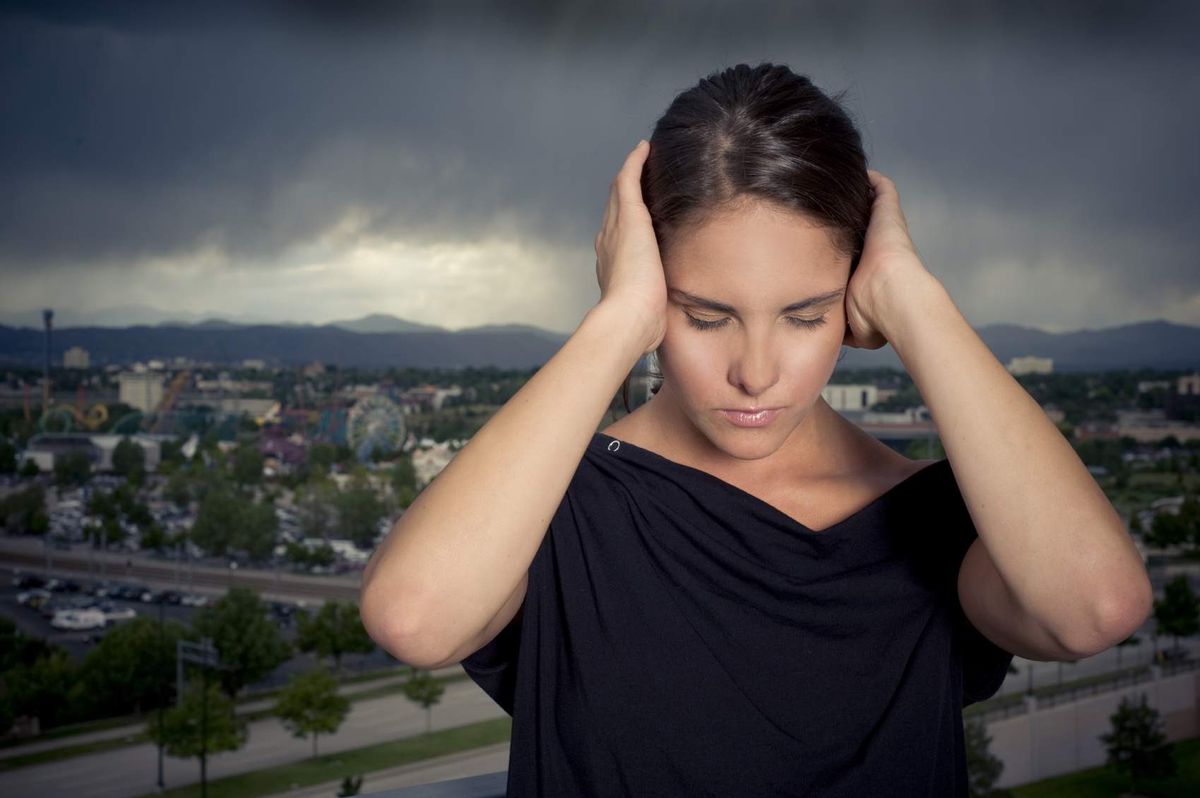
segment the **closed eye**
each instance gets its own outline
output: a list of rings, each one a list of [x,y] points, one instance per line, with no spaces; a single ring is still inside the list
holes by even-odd
[[[720,319],[719,321],[707,321],[696,318],[687,313],[683,314],[688,318],[690,324],[694,327],[701,330],[712,330],[723,326],[729,321],[728,317]],[[809,329],[818,327],[822,325],[826,322],[826,316],[822,316],[814,319],[805,319],[798,317],[787,316],[788,322],[798,327]]]

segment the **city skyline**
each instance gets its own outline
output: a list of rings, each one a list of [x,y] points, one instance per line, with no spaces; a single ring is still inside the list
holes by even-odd
[[[1200,162],[1193,149],[1200,123],[1192,97],[1200,86],[1200,59],[1185,41],[1199,14],[1193,4],[1053,4],[981,2],[952,8],[888,4],[692,3],[695,13],[675,19],[673,4],[519,4],[501,11],[484,4],[351,5],[359,11],[164,3],[139,8],[117,4],[13,3],[0,12],[1,80],[9,89],[0,130],[0,177],[7,187],[0,216],[0,316],[51,307],[82,313],[146,304],[171,314],[319,324],[380,313],[449,329],[523,323],[566,334],[598,298],[592,246],[610,181],[624,156],[678,93],[711,72],[741,62],[784,62],[831,94],[844,90],[872,166],[895,179],[918,251],[974,326],[1009,323],[1055,332],[1154,320],[1200,325],[1200,279],[1191,227]]]

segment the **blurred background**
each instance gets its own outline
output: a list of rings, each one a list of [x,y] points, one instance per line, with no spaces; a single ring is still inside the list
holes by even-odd
[[[372,548],[459,447],[558,349],[598,298],[593,244],[614,172],[679,91],[735,63],[782,62],[841,100],[860,128],[871,166],[894,179],[919,253],[993,352],[1057,423],[1121,513],[1145,558],[1160,602],[1142,630],[1120,647],[1077,663],[1031,663],[1019,658],[999,695],[965,710],[974,793],[1114,795],[1112,784],[1184,792],[1200,784],[1200,683],[1194,667],[1200,510],[1195,499],[1200,435],[1200,278],[1194,220],[1200,213],[1198,5],[1186,2],[625,2],[42,2],[0,3],[0,564],[12,578],[0,588],[0,789],[7,794],[138,796],[163,789],[231,795],[376,793],[505,770],[511,721],[457,666],[430,674],[407,667],[367,640],[357,619],[358,575]],[[838,411],[910,457],[945,456],[926,408],[892,349],[848,350],[824,396]],[[1117,727],[1138,751],[1167,751],[1176,773],[1122,770],[1104,736]],[[627,400],[636,406],[655,386],[639,364]]]

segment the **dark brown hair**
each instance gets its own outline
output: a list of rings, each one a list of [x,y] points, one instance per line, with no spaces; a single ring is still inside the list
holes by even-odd
[[[874,196],[867,173],[867,161],[858,130],[841,103],[845,90],[829,97],[805,77],[780,64],[763,63],[753,67],[743,63],[710,75],[676,97],[655,125],[641,179],[642,198],[649,210],[660,251],[664,256],[678,232],[689,226],[701,224],[714,213],[734,209],[745,200],[763,200],[807,217],[828,229],[837,251],[850,256],[852,275],[860,259]],[[631,372],[621,388],[625,412],[630,412],[628,395]],[[661,380],[662,375],[651,370],[652,379]]]

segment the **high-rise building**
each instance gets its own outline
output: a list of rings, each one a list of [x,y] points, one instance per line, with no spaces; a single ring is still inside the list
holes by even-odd
[[[119,389],[119,401],[147,413],[154,411],[162,401],[163,393],[163,377],[160,373],[146,372],[123,372],[118,375]]]
[[[73,346],[66,350],[63,355],[63,364],[64,368],[72,368],[85,369],[89,368],[90,360],[88,351],[78,346]]]

